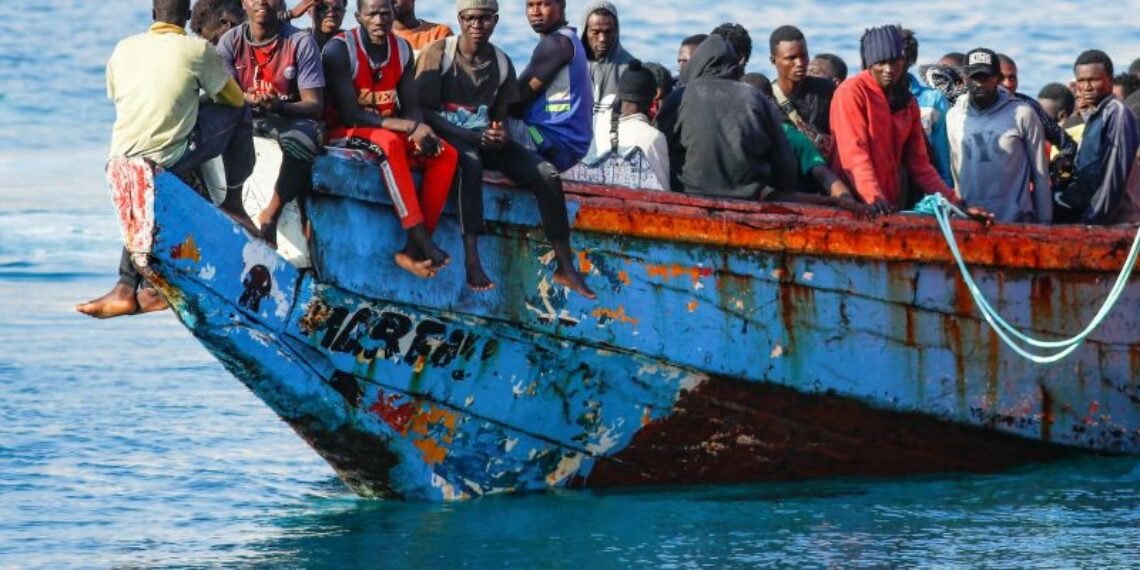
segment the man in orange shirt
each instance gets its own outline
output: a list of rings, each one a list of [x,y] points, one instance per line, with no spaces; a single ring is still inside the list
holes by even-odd
[[[394,0],[394,5],[396,12],[396,18],[392,30],[396,35],[409,43],[417,57],[422,49],[432,42],[453,35],[452,30],[446,25],[431,22],[417,18],[415,14],[415,0]]]

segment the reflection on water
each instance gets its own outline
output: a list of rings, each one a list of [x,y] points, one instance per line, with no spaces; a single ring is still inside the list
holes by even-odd
[[[311,502],[306,510],[274,519],[275,538],[249,547],[259,554],[242,562],[260,567],[368,564],[383,561],[389,567],[524,566],[578,568],[591,566],[734,567],[774,566],[797,567],[978,567],[999,560],[1031,566],[1064,567],[1094,563],[1106,567],[1131,564],[1132,552],[1122,547],[1132,543],[1140,518],[1133,508],[1140,496],[1135,486],[1139,473],[1132,461],[1091,460],[1029,469],[992,477],[961,476],[890,482],[831,481],[739,487],[664,489],[599,493],[554,493],[540,496],[494,498],[470,504],[441,506],[394,504],[339,499]]]

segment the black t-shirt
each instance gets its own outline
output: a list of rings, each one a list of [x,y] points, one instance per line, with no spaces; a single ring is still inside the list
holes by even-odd
[[[803,119],[814,127],[821,133],[826,134],[830,133],[830,124],[829,117],[831,103],[836,86],[832,81],[826,79],[808,76],[798,86],[793,92],[786,95]]]
[[[559,71],[573,60],[575,53],[575,48],[572,42],[561,33],[551,33],[543,36],[532,54],[529,64],[518,78],[520,83],[525,84],[532,78],[539,78],[545,85],[549,85]]]
[[[499,69],[495,49],[489,46],[476,56],[475,61],[467,61],[457,49],[451,68],[444,74],[441,70],[446,41],[437,41],[424,48],[416,62],[417,87],[421,105],[433,109],[444,107],[450,103],[470,107],[487,106],[491,120],[503,120],[507,114],[507,107],[518,101],[518,86],[513,65],[508,58],[506,71]],[[506,73],[506,80],[500,81],[501,73]]]

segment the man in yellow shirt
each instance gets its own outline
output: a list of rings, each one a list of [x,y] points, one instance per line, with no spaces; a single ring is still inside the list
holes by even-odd
[[[221,207],[245,226],[253,227],[241,206],[241,189],[255,162],[250,117],[240,89],[231,77],[213,47],[204,40],[187,36],[183,27],[190,16],[190,0],[153,0],[154,23],[147,32],[124,39],[116,47],[107,65],[107,90],[116,107],[116,120],[113,128],[110,158],[142,157],[184,179],[192,178],[200,166],[219,155],[223,157],[228,191]],[[102,297],[77,306],[78,311],[96,318],[108,318],[166,308],[166,302],[152,289],[138,290],[142,280],[124,247],[119,268],[120,279],[113,289]],[[200,92],[205,92],[213,101],[204,105],[199,102]]]

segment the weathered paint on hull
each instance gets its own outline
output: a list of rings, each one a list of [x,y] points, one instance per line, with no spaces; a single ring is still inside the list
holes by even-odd
[[[775,384],[806,393],[833,393],[888,411],[922,413],[943,420],[1091,450],[1125,453],[1140,453],[1140,287],[1128,287],[1110,319],[1071,357],[1053,366],[1036,366],[1012,354],[979,316],[932,219],[896,217],[883,221],[859,221],[835,212],[791,210],[779,205],[744,204],[673,195],[571,186],[576,248],[599,300],[593,302],[551,285],[552,258],[539,230],[533,197],[513,190],[487,187],[488,232],[480,246],[498,288],[491,294],[472,293],[464,288],[461,264],[447,269],[429,286],[392,268],[389,258],[402,239],[374,174],[361,162],[319,160],[315,178],[321,191],[312,210],[321,278],[366,296],[506,321],[518,328],[625,350],[707,374]],[[1090,321],[1108,294],[1134,233],[1129,229],[1108,230],[1076,227],[1000,226],[988,229],[964,222],[957,226],[976,280],[992,304],[1013,323],[1039,336],[1058,338],[1074,334]],[[377,228],[372,250],[362,249],[360,239],[330,230],[351,210],[360,227]],[[450,252],[463,251],[452,222],[445,220],[438,238]],[[382,268],[380,278],[359,268]]]
[[[737,235],[731,212],[709,209],[718,203],[668,196],[671,207],[641,204],[646,218],[684,228],[711,220],[719,230],[659,240],[637,226],[622,234],[605,229],[634,204],[620,193],[584,189],[571,200],[582,264],[601,299],[590,303],[551,285],[551,255],[542,243],[531,196],[512,190],[488,188],[489,235],[483,237],[483,255],[499,289],[479,295],[465,289],[457,262],[428,284],[405,275],[389,261],[402,232],[359,164],[321,159],[312,212],[320,283],[255,242],[170,176],[160,176],[153,209],[157,225],[151,270],[187,326],[229,369],[306,439],[362,495],[437,500],[564,486],[756,481],[839,475],[893,475],[954,470],[987,471],[1084,450],[1134,453],[1140,450],[1140,407],[1134,371],[1136,293],[1127,294],[1117,319],[1065,364],[1038,370],[1013,359],[975,317],[951,269],[934,256],[841,259],[808,251],[749,249],[716,240]],[[1041,277],[1032,269],[997,269],[985,271],[983,286],[1005,314],[1042,332],[1074,331],[1108,288],[1096,270]],[[747,215],[747,230],[794,240],[795,232],[820,225],[779,207]],[[452,252],[461,251],[453,221],[446,218],[436,238]],[[928,224],[910,232],[913,243],[935,233]],[[822,224],[843,234],[847,219]],[[354,184],[365,189],[353,199],[329,195],[350,193]]]

